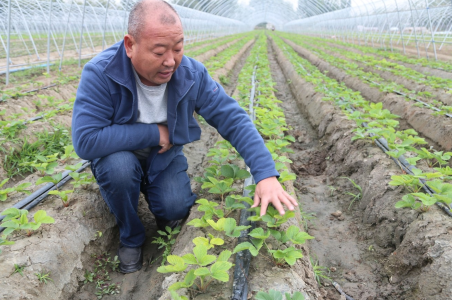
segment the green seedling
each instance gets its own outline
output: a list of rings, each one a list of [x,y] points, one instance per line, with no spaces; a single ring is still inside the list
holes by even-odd
[[[9,196],[15,193],[18,193],[22,192],[23,193],[30,194],[31,192],[27,190],[26,189],[32,185],[31,183],[27,182],[28,183],[23,183],[17,186],[1,190],[0,191],[0,201],[4,201],[7,200],[8,196]],[[6,183],[9,179],[5,179],[2,183]]]
[[[10,241],[9,241],[5,238],[7,237],[3,235],[3,236],[0,237],[0,246],[3,246],[12,245],[16,242]],[[1,255],[2,251],[0,248],[0,253]]]
[[[293,247],[289,247],[283,250],[270,250],[268,251],[272,254],[276,264],[279,266],[283,266],[285,262],[291,266],[295,264],[296,260],[303,257],[301,250],[298,250]]]
[[[42,283],[47,284],[48,281],[52,281],[53,283],[53,279],[49,276],[51,276],[51,273],[47,271],[43,270],[42,272],[35,273],[35,276],[36,274],[38,281]]]
[[[296,175],[287,171],[284,171],[280,173],[280,177],[278,179],[279,182],[282,183],[286,182],[287,181],[292,181],[296,180]]]
[[[225,194],[229,193],[236,190],[232,187],[232,185],[234,180],[231,178],[226,179],[222,180],[219,180],[212,177],[208,177],[208,181],[204,182],[204,183],[201,188],[205,189],[209,188],[208,192],[211,193],[220,195],[221,199],[221,209],[223,209],[224,205],[224,198]]]
[[[217,203],[212,201],[208,201],[207,199],[200,199],[195,202],[201,205],[198,206],[198,211],[204,212],[204,218],[205,220],[209,220],[213,218],[214,217],[219,218],[223,218],[224,214],[223,210],[215,208],[219,205]]]
[[[232,253],[228,250],[222,251],[217,258],[217,256],[207,254],[207,248],[204,244],[199,244],[193,248],[193,254],[190,253],[183,256],[169,255],[168,258],[170,265],[158,267],[157,271],[161,273],[178,272],[182,272],[190,265],[196,266],[196,269],[191,269],[185,276],[184,281],[175,283],[169,287],[170,292],[183,288],[190,288],[194,283],[200,292],[205,292],[213,280],[225,282],[229,281],[229,277],[228,270],[234,265],[228,261]],[[211,265],[210,269],[206,266]]]
[[[261,291],[256,294],[255,297],[256,300],[283,300],[283,295],[281,292],[273,290],[269,290],[269,294]],[[285,300],[305,300],[305,298],[302,293],[298,292],[296,292],[292,295],[289,294],[291,293],[285,293]]]
[[[267,227],[271,228],[275,228],[279,227],[283,224],[289,219],[295,216],[295,213],[292,211],[287,211],[284,215],[280,215],[278,211],[272,206],[268,206],[266,214],[262,216],[259,216],[260,211],[260,207],[252,208],[250,210],[255,212],[257,216],[252,216],[248,218],[248,220],[253,221],[262,221],[266,222]]]
[[[190,300],[187,297],[183,296],[181,296],[174,291],[170,291],[171,296],[173,300]]]
[[[20,210],[14,207],[6,210],[1,213],[0,214],[6,216],[1,224],[1,227],[5,227],[5,230],[3,232],[3,236],[5,237],[12,233],[13,231],[26,230],[29,237],[32,231],[36,230],[43,224],[52,224],[56,221],[52,217],[48,216],[44,210],[38,210],[33,217],[35,222],[29,222],[27,215],[28,215],[28,210]]]
[[[418,202],[414,196],[410,194],[408,194],[403,196],[401,201],[398,201],[395,205],[396,208],[403,208],[407,207],[412,209],[415,210],[419,210],[421,207],[423,203],[422,202]]]
[[[106,252],[100,254],[93,254],[92,257],[94,260],[94,271],[85,270],[84,279],[85,284],[94,282],[96,287],[95,294],[99,300],[105,295],[110,295],[119,294],[120,290],[120,285],[117,283],[109,283],[111,280],[109,271],[117,272],[120,263],[117,256],[112,259],[108,253]]]
[[[55,195],[59,196],[62,201],[64,207],[68,207],[69,205],[68,200],[69,202],[69,195],[73,193],[75,191],[73,190],[69,190],[61,191],[57,190],[53,190],[48,192],[50,193],[48,194]]]
[[[245,230],[251,227],[252,226],[237,226],[236,220],[232,218],[221,218],[216,222],[213,220],[207,220],[207,222],[214,230],[222,232],[224,231],[227,236],[232,237],[239,237],[241,233],[241,231]]]
[[[163,266],[167,260],[168,255],[170,255],[172,247],[174,244],[176,240],[173,236],[180,232],[180,227],[177,227],[173,229],[167,226],[165,228],[166,232],[164,231],[159,231],[161,230],[156,231],[161,235],[158,237],[154,237],[154,240],[151,242],[159,245],[158,249],[164,249],[164,251],[162,255],[162,260],[161,265]]]
[[[421,148],[420,150],[416,150],[416,154],[417,153],[419,158],[424,159],[427,161],[429,167],[434,168],[432,167],[438,166],[443,167],[441,166],[447,165],[452,155],[452,152],[449,152],[443,153],[443,151],[439,151],[431,152],[425,148]]]
[[[77,154],[75,152],[73,145],[68,145],[64,147],[64,154],[61,156],[60,160],[64,165],[68,160],[73,159],[77,159],[79,158]]]
[[[215,246],[219,246],[224,244],[224,240],[220,239],[222,238],[217,238],[212,235],[213,234],[208,234],[208,237],[210,238],[200,237],[195,237],[197,238],[193,239],[193,242],[196,246],[201,245],[202,245],[208,249],[208,250],[215,247]]]
[[[37,180],[36,185],[39,185],[45,183],[52,183],[56,186],[62,179],[62,173],[58,173],[51,176],[45,176]]]
[[[349,180],[352,184],[359,192],[360,193],[355,194],[351,192],[347,192],[345,193],[353,197],[348,209],[349,209],[356,200],[360,200],[362,196],[362,189],[355,181],[348,177],[341,177],[339,178],[344,178]]]
[[[44,176],[47,174],[52,175],[55,171],[55,169],[58,165],[57,159],[58,153],[54,153],[56,154],[46,156],[38,155],[36,155],[36,159],[32,162],[26,162],[19,164],[22,166],[30,166],[34,168],[38,171],[40,176]]]
[[[14,267],[15,269],[11,275],[16,274],[16,273],[21,275],[22,276],[23,276],[23,272],[25,268],[25,265],[21,266],[16,264],[14,264]]]
[[[228,164],[230,165],[222,165],[220,171],[221,175],[227,179],[239,180],[244,179],[250,177],[250,173],[248,171],[241,169],[236,165],[232,164]]]
[[[241,209],[245,209],[247,207],[241,202],[244,202],[250,205],[253,205],[253,201],[251,198],[238,195],[232,195],[227,197],[226,196],[225,204],[225,208],[227,212],[224,217],[226,217],[232,213],[233,211]]]
[[[314,277],[316,280],[319,286],[322,286],[321,281],[322,279],[331,282],[331,278],[325,274],[325,273],[330,270],[327,267],[319,265],[319,261],[318,260],[314,260],[311,256],[310,259],[310,261],[313,268],[314,273]]]
[[[96,182],[94,176],[88,173],[82,173],[72,172],[68,174],[74,179],[74,181],[70,183],[74,186],[72,187],[76,188],[80,187],[84,189],[85,189],[91,184],[95,182]]]

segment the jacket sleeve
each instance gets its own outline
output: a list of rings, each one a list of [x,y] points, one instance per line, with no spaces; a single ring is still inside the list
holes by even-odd
[[[263,140],[245,110],[241,108],[235,100],[227,95],[222,86],[212,79],[204,67],[201,76],[201,81],[200,88],[196,105],[196,112],[202,116],[209,124],[217,129],[221,136],[230,142],[244,159],[246,164],[249,166],[256,183],[266,178],[279,175],[275,168],[275,164],[270,153],[266,147]]]
[[[87,63],[84,67],[78,89],[73,111],[72,126],[72,134],[73,144],[76,152],[81,158],[89,160],[106,156],[119,151],[131,151],[159,145],[160,136],[158,128],[156,124],[144,124],[140,123],[130,124],[113,124],[113,118],[115,111],[108,87],[106,79],[95,64],[91,63]]]

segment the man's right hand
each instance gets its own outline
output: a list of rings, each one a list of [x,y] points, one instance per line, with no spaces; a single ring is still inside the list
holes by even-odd
[[[166,125],[158,124],[157,124],[159,131],[160,135],[160,139],[159,146],[161,146],[162,147],[158,153],[160,154],[165,152],[169,150],[172,146],[170,143],[169,138],[169,133],[168,129]]]

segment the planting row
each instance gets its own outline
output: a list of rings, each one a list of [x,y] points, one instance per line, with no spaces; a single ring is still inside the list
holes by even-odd
[[[434,115],[443,115],[452,113],[452,106],[443,104],[452,104],[451,95],[447,96],[443,95],[437,99],[444,100],[444,102],[435,100],[432,92],[424,91],[419,87],[415,90],[411,90],[402,85],[390,80],[383,78],[379,75],[361,66],[362,59],[359,54],[351,53],[345,50],[337,48],[333,51],[326,43],[316,42],[314,47],[312,41],[298,36],[292,35],[286,37],[314,53],[322,59],[345,71],[351,76],[359,78],[373,86],[378,88],[381,92],[393,92],[404,97],[408,100],[413,100],[418,102],[416,106],[429,108],[434,110]]]
[[[396,129],[400,123],[396,120],[398,116],[383,108],[382,103],[368,103],[361,95],[321,73],[317,68],[301,57],[279,37],[273,36],[277,45],[283,49],[299,74],[307,81],[315,84],[317,91],[325,95],[324,100],[331,101],[341,108],[348,118],[355,121],[357,126],[353,140],[360,139],[368,139],[374,141],[382,137],[386,140],[389,150],[385,153],[396,159],[405,154],[409,163],[418,167],[413,170],[413,175],[405,174],[393,176],[390,185],[402,185],[411,193],[404,196],[402,201],[397,203],[396,207],[410,207],[417,210],[424,211],[437,202],[442,202],[449,206],[452,202],[452,186],[449,182],[452,174],[448,164],[452,152],[448,152],[429,150],[422,146],[428,143],[424,139],[419,137],[414,129],[400,130]],[[424,180],[437,194],[430,195],[420,191]]]
[[[245,204],[253,205],[251,198],[242,196],[239,188],[241,179],[249,176],[248,172],[240,167],[244,163],[237,161],[238,155],[229,143],[223,140],[216,143],[216,147],[209,150],[210,166],[205,169],[204,176],[196,179],[201,183],[207,199],[198,200],[197,210],[201,215],[190,220],[187,225],[202,229],[202,235],[193,238],[193,252],[167,256],[168,264],[161,266],[157,271],[165,273],[180,273],[179,280],[168,286],[173,299],[182,299],[195,298],[198,293],[211,293],[213,289],[218,293],[226,288],[216,282],[228,282],[232,265],[229,261],[232,254],[247,250],[254,256],[269,254],[273,263],[278,266],[292,265],[304,255],[294,245],[301,244],[312,237],[300,230],[299,226],[289,225],[290,219],[295,216],[295,212],[287,212],[283,217],[271,206],[263,217],[259,217],[259,208],[249,209],[257,214],[248,219],[254,222],[259,222],[259,226],[249,232],[249,241],[237,244],[237,239],[243,230],[249,230],[251,226],[243,226],[237,223],[239,209],[246,209]],[[281,173],[280,182],[295,180],[294,174],[289,173],[285,162],[290,161],[284,154],[289,151],[288,146],[293,137],[283,135],[287,126],[281,109],[276,105],[278,101],[273,94],[273,85],[267,57],[266,37],[261,34],[255,44],[239,76],[237,91],[243,108],[248,108],[253,72],[258,80],[256,84],[256,127],[264,138],[267,146],[277,163],[277,167]],[[255,299],[265,299],[269,294],[260,292]],[[270,263],[261,258],[257,258],[263,268]],[[304,299],[300,292],[293,294],[293,299]],[[255,186],[247,186],[252,195]],[[231,293],[223,291],[223,295]]]

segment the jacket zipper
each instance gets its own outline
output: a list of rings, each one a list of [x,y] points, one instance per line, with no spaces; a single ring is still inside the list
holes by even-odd
[[[170,138],[170,143],[174,145],[174,133],[177,121],[177,106],[176,104],[175,119],[174,125]],[[179,103],[188,93],[191,89],[195,83],[193,80],[193,82],[187,90],[180,99],[180,100],[176,102]]]

